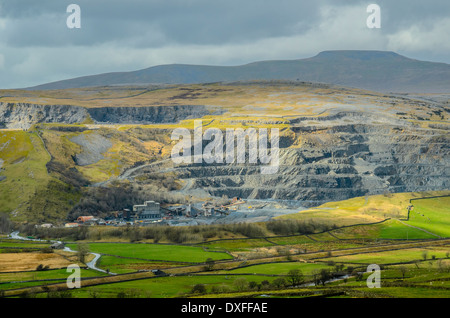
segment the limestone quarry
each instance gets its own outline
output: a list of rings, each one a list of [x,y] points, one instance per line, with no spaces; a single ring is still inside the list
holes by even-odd
[[[210,198],[235,197],[276,202],[294,202],[296,207],[314,207],[326,202],[375,194],[439,190],[450,188],[449,110],[447,95],[403,95],[385,94],[329,85],[282,81],[277,82],[248,82],[158,87],[114,87],[82,89],[65,92],[64,101],[59,91],[49,91],[44,98],[37,92],[16,92],[16,96],[5,96],[0,104],[0,126],[12,139],[15,131],[26,130],[24,139],[36,134],[51,158],[42,163],[51,178],[67,185],[79,195],[81,201],[72,200],[65,211],[59,211],[58,218],[72,217],[81,204],[85,210],[90,201],[85,196],[95,201],[95,189],[102,189],[107,201],[101,209],[96,204],[91,213],[122,209],[131,204],[154,198],[162,202],[198,202]],[[275,127],[280,129],[279,169],[276,174],[262,175],[258,164],[211,164],[203,163],[175,165],[169,155],[175,142],[169,138],[174,128],[181,127],[193,130],[193,119],[202,119],[204,126],[224,130],[228,128]],[[15,163],[8,159],[4,151],[13,151],[15,146],[5,138],[0,139],[0,191],[21,176],[9,174]],[[109,193],[126,183],[129,188],[130,201],[115,204]],[[27,200],[18,201],[13,210],[17,215],[28,213],[33,197],[32,193]],[[33,191],[48,191],[48,183],[34,186]],[[32,160],[31,151],[22,157],[26,160]],[[53,202],[46,203],[51,210]]]

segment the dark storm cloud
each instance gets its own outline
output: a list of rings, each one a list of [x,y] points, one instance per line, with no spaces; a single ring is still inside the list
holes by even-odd
[[[320,22],[319,10],[323,5],[339,7],[360,5],[362,12],[368,4],[373,2],[379,4],[383,9],[383,26],[393,32],[413,24],[420,23],[429,28],[434,20],[449,15],[450,9],[450,1],[442,0],[437,1],[381,0],[368,2],[359,0],[328,0],[310,1],[288,0],[169,0],[133,0],[129,1],[105,0],[90,1],[86,0],[61,1],[57,0],[2,0],[0,14],[6,17],[8,21],[5,31],[7,44],[14,46],[94,45],[111,41],[123,41],[142,47],[153,47],[169,43],[212,44],[252,41],[268,37],[287,36],[305,32]],[[68,14],[64,11],[70,3],[76,3],[82,7],[82,29],[75,33],[65,27],[65,22]]]
[[[0,74],[0,87],[23,87],[61,79],[104,72],[133,70],[160,64],[177,63],[225,65],[236,65],[266,59],[289,59],[310,57],[324,50],[343,49],[362,49],[391,50],[410,57],[450,63],[450,40],[448,34],[450,27],[450,0],[425,1],[409,0],[327,0],[311,1],[289,0],[54,0],[0,0]],[[378,30],[370,30],[366,27],[367,7],[371,2],[381,6],[382,28]],[[68,29],[66,25],[67,14],[66,9],[71,2],[81,6],[81,29]]]
[[[9,1],[2,5],[3,14],[8,20],[5,31],[7,44],[14,46],[34,46],[91,45],[114,41],[122,41],[142,47],[153,47],[169,43],[212,44],[252,41],[267,37],[284,36],[307,30],[318,16],[318,7],[313,3],[304,5],[301,1],[284,0],[272,1],[257,0],[247,1],[230,0],[210,1],[203,0],[183,1],[107,1],[34,1]],[[78,4],[82,11],[82,28],[75,33],[65,27],[67,15],[65,8],[72,2]]]

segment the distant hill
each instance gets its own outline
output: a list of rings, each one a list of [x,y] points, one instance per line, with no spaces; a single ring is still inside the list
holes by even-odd
[[[450,91],[450,64],[421,61],[408,58],[393,52],[379,51],[357,51],[345,50],[343,51],[324,51],[313,57],[304,59],[292,60],[264,61],[252,63],[240,66],[213,66],[177,64],[156,66],[141,70],[128,72],[118,72],[87,76],[45,84],[29,88],[35,90],[59,89],[128,84],[185,84],[258,80],[294,80],[310,82],[319,82],[385,92],[426,93],[441,93]]]

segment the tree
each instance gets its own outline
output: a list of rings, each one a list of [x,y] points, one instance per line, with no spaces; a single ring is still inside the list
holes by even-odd
[[[266,289],[270,286],[270,282],[268,280],[264,280],[262,281],[261,282],[261,288]]]
[[[336,264],[334,268],[335,272],[338,273],[342,273],[344,269],[344,264]]]
[[[320,282],[322,283],[323,287],[327,281],[332,278],[332,276],[329,270],[325,269],[321,269],[323,270],[320,270]]]
[[[254,281],[250,281],[248,286],[250,286],[248,287],[252,290],[259,290],[261,289],[261,285]]]
[[[85,243],[79,243],[77,249],[77,253],[78,259],[81,263],[85,263],[86,257],[89,253],[89,246]]]
[[[291,269],[288,273],[288,280],[291,284],[292,286],[296,286],[304,282],[304,277],[302,272],[298,269]]]
[[[272,285],[276,288],[282,288],[286,286],[286,280],[284,278],[280,277],[277,278],[272,281]]]
[[[422,257],[425,261],[427,259],[428,255],[428,251],[423,251],[422,253]]]
[[[212,258],[208,258],[205,263],[206,264],[204,268],[206,272],[207,271],[212,271],[214,267],[215,263],[215,262]]]
[[[233,285],[236,287],[237,291],[244,291],[248,289],[249,284],[247,280],[245,278],[241,277],[242,278],[238,278],[234,281]]]
[[[404,279],[406,274],[408,270],[407,267],[403,266],[400,266],[399,269],[402,275],[402,279]]]
[[[313,270],[311,274],[312,274],[313,280],[313,281],[316,286],[320,284],[320,272],[316,269],[314,270]]]

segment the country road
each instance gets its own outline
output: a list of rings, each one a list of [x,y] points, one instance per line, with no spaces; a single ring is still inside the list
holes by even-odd
[[[101,256],[101,254],[95,253],[90,252],[90,254],[94,255],[94,259],[87,263],[86,264],[87,267],[91,269],[112,275],[116,275],[116,273],[111,273],[97,267],[96,265],[98,260]],[[33,239],[28,238],[20,236],[19,232],[15,231],[10,234],[9,237],[15,239],[19,240],[32,241],[37,241],[48,242],[47,240]],[[73,250],[68,247],[64,247],[64,251],[69,252],[75,253],[77,252]],[[63,242],[52,240],[49,242],[56,243],[61,243]]]

